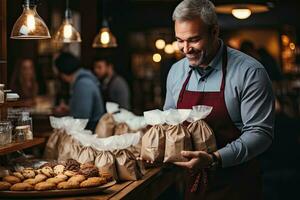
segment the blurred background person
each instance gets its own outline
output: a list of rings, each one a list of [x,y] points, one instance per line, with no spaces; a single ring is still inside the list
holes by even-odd
[[[126,109],[130,109],[130,92],[129,87],[125,79],[115,72],[113,63],[110,57],[97,57],[94,59],[93,66],[93,71],[94,73],[101,82],[101,88],[105,102],[113,102],[118,103],[121,107]]]
[[[20,99],[24,100],[24,106],[33,106],[35,105],[36,97],[37,97],[39,88],[38,83],[36,77],[35,66],[33,60],[29,58],[22,58],[17,61],[14,70],[10,84],[10,89],[11,87],[12,91],[18,93],[20,97]]]
[[[104,113],[104,106],[102,96],[99,89],[100,84],[96,77],[88,70],[84,69],[80,67],[80,61],[73,55],[69,53],[62,53],[55,59],[55,65],[57,68],[61,79],[70,85],[70,96],[69,107],[65,104],[61,104],[55,109],[56,113],[62,111],[69,111],[68,115],[69,114],[75,118],[90,119],[86,128],[93,131],[95,128],[97,123],[100,118]]]

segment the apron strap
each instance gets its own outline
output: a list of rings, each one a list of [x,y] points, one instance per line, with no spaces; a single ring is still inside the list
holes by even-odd
[[[188,72],[188,76],[185,81],[180,92],[178,101],[181,102],[184,94],[184,92],[186,89],[186,87],[190,79],[191,75],[193,71],[193,69],[190,69],[189,74]]]
[[[227,68],[227,59],[228,61],[227,54],[227,47],[224,43],[223,48],[222,63],[222,79],[220,91],[224,91],[225,87],[226,78]]]

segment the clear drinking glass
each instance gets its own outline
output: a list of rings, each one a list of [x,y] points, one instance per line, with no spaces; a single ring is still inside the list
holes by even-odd
[[[12,142],[12,126],[10,122],[11,121],[0,121],[0,146],[3,146]]]

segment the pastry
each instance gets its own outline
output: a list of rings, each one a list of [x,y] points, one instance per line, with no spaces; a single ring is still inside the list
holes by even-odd
[[[93,162],[88,162],[86,163],[85,163],[81,165],[80,164],[80,169],[82,169],[94,167],[94,166]]]
[[[35,171],[31,168],[27,168],[23,170],[22,169],[22,174],[24,177],[25,178],[34,178],[35,176]]]
[[[77,174],[76,172],[67,170],[67,171],[64,172],[64,175],[68,175],[66,176],[71,177]]]
[[[48,183],[51,183],[56,185],[61,182],[64,182],[66,180],[64,179],[55,177],[53,178],[49,178],[45,181]]]
[[[12,185],[8,182],[2,181],[0,181],[0,191],[5,190],[9,190],[11,186]]]
[[[80,170],[79,173],[80,174],[84,175],[86,178],[94,177],[98,177],[99,175],[99,171],[97,167],[93,166],[94,167],[91,167],[83,169]]]
[[[41,182],[37,184],[36,184],[34,188],[36,190],[40,191],[47,190],[56,189],[56,185],[52,183],[46,182]]]
[[[47,178],[47,176],[43,174],[39,174],[35,176],[35,179],[39,182],[45,181]]]
[[[17,177],[21,180],[24,180],[25,178],[22,174],[21,172],[14,172],[13,175]]]
[[[112,181],[112,175],[110,173],[104,172],[102,174],[101,172],[101,177],[105,178],[107,182]]]
[[[55,176],[55,178],[59,178],[64,180],[65,182],[69,177],[68,176],[63,174],[58,174],[60,175]]]
[[[85,188],[86,187],[96,187],[102,185],[106,183],[106,179],[102,177],[91,177],[93,178],[89,178],[81,183],[80,186],[81,187]]]
[[[84,175],[83,175],[78,174],[73,176],[67,181],[70,182],[75,181],[79,183],[80,183],[86,179]]]
[[[35,170],[34,170],[36,174],[42,174],[42,169],[37,169]]]
[[[44,167],[51,167],[52,168],[56,166],[57,164],[58,166],[58,162],[56,161],[52,161],[54,162],[49,162],[45,163],[39,167],[40,169]]]
[[[72,182],[64,181],[66,182],[62,182],[57,185],[57,188],[60,189],[75,189],[80,187],[80,184],[79,183],[75,181],[74,183],[74,181]]]
[[[42,168],[42,173],[48,177],[53,177],[54,173],[52,168],[48,166]]]
[[[3,181],[9,182],[10,184],[14,184],[22,182],[21,181],[18,177],[9,175],[10,176],[5,176],[3,179]]]
[[[61,174],[64,172],[65,166],[63,165],[56,165],[53,169],[53,170],[56,175]]]
[[[35,178],[30,178],[23,181],[23,183],[28,183],[32,185],[34,185],[36,184],[39,183],[39,181],[36,179]],[[41,182],[41,181],[40,182]]]
[[[15,191],[30,191],[34,189],[34,188],[31,184],[27,183],[17,183],[10,187],[10,190]]]
[[[73,159],[68,159],[66,162],[65,166],[65,170],[78,171],[80,168],[80,163]]]

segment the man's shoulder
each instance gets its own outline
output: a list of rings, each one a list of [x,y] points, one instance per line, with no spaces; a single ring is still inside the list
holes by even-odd
[[[176,73],[176,77],[181,74],[184,74],[186,70],[186,66],[190,65],[188,63],[187,57],[186,59],[185,57],[181,59],[175,63],[174,63],[170,69],[168,75],[169,73],[169,77],[171,75],[175,75]]]
[[[259,69],[264,69],[263,65],[257,60],[254,58],[236,49],[235,49],[228,47],[228,64],[229,66],[233,65],[235,69],[239,71],[239,73],[243,72],[247,72]]]

